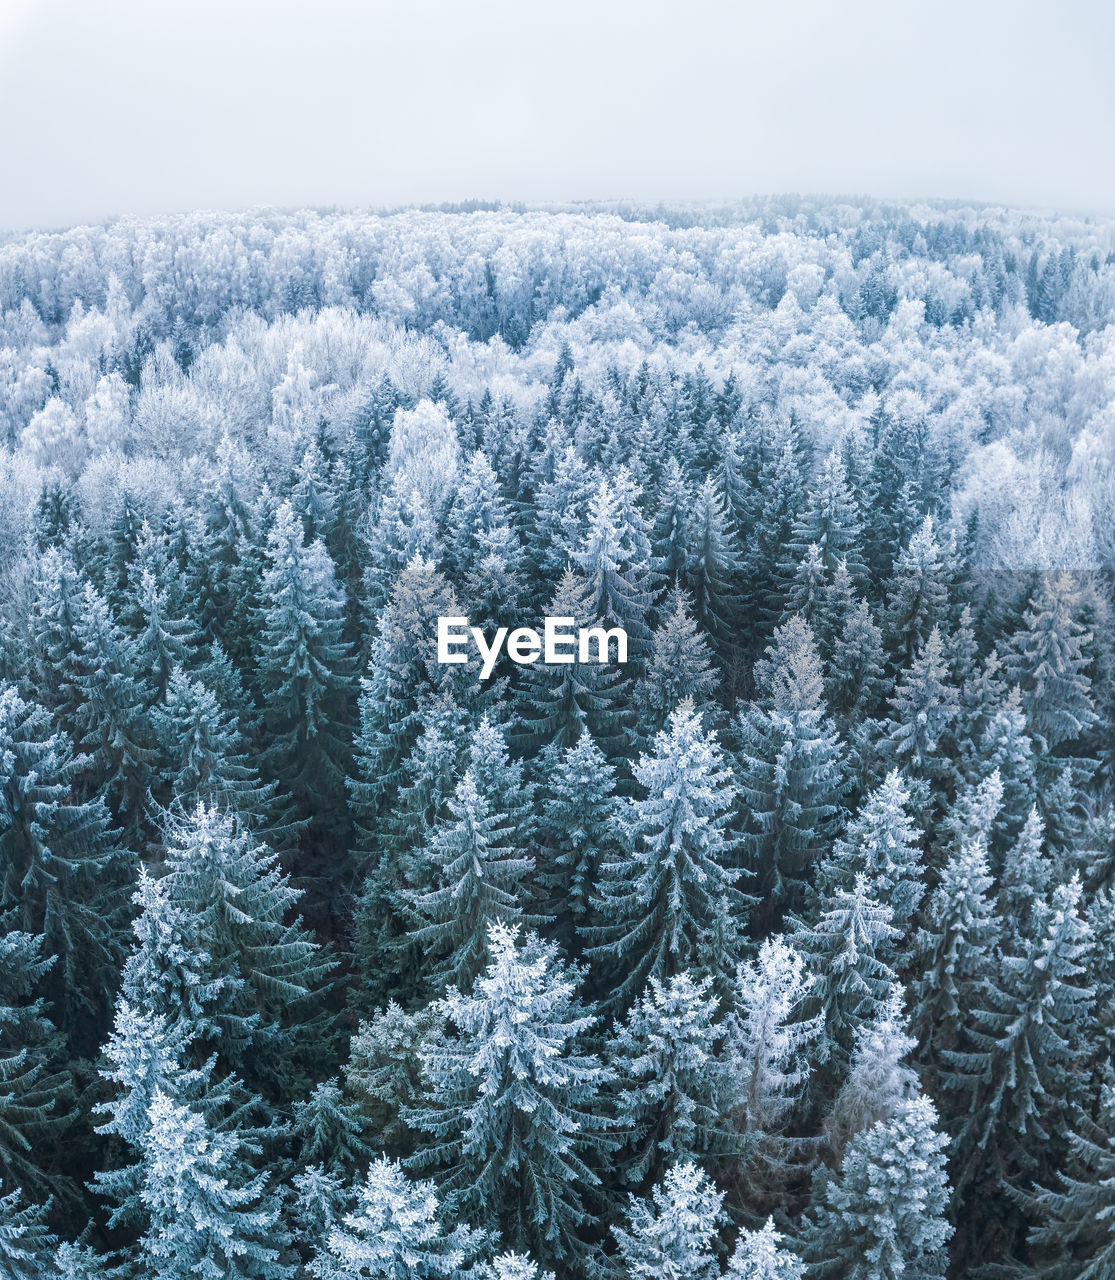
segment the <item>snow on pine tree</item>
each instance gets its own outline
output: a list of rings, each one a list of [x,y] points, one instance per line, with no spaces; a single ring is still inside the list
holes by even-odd
[[[718,1049],[725,1030],[715,1022],[720,1007],[709,976],[696,982],[684,971],[663,982],[653,977],[607,1045],[607,1059],[617,1076],[615,1116],[624,1134],[625,1154],[616,1162],[625,1165],[628,1185],[639,1185],[649,1177],[654,1181],[667,1165],[711,1154],[724,1154],[729,1144],[721,1128]]]
[[[0,1274],[7,1280],[36,1280],[57,1274],[55,1260],[59,1245],[58,1237],[50,1230],[47,1217],[52,1204],[25,1204],[19,1186],[5,1194],[0,1194]]]
[[[729,522],[723,498],[715,479],[709,474],[694,494],[692,510],[685,525],[688,553],[684,579],[692,595],[694,616],[723,658],[728,655],[732,646],[733,629],[739,612],[738,595],[733,585],[741,568],[736,536]]]
[[[192,814],[168,818],[165,834],[165,871],[158,884],[169,902],[183,913],[208,981],[218,984],[209,1016],[216,1030],[216,1043],[226,1065],[249,1073],[256,1078],[280,1078],[290,1069],[292,1048],[309,1036],[309,1000],[323,989],[332,966],[299,918],[289,916],[302,895],[280,868],[278,856],[232,816],[200,802]]]
[[[560,755],[545,784],[538,829],[539,884],[544,891],[539,910],[553,919],[558,935],[567,954],[580,950],[580,932],[588,925],[591,900],[601,864],[620,849],[622,835],[620,825],[621,804],[615,794],[615,771],[586,729],[572,746]]]
[[[343,636],[344,600],[328,553],[320,539],[305,545],[303,526],[288,501],[279,506],[268,538],[265,567],[262,575],[257,670],[263,697],[268,743],[264,758],[269,772],[295,797],[302,817],[310,817],[322,832],[342,835],[349,828],[343,786],[348,766],[347,728],[349,717],[347,685],[351,655]]]
[[[1029,726],[1043,757],[1082,737],[1092,725],[1096,716],[1088,668],[1093,637],[1074,616],[1074,608],[1080,608],[1079,592],[1068,575],[1044,575],[1023,618],[1024,628],[1013,636],[1007,667],[1020,685]]]
[[[0,685],[0,919],[6,928],[42,937],[42,955],[55,957],[39,988],[72,1046],[87,1054],[93,1050],[88,1038],[106,1018],[116,980],[126,921],[126,866],[130,856],[121,849],[102,797],[80,799],[77,782],[89,758],[75,755],[66,733],[52,730],[47,710],[20,697],[13,686]]]
[[[241,1139],[233,1132],[212,1129],[200,1112],[178,1103],[156,1090],[151,1104],[143,1148],[141,1200],[150,1218],[139,1247],[151,1280],[287,1280],[295,1272],[287,1257],[289,1239],[280,1221],[278,1196],[269,1187],[266,1173],[254,1173],[246,1160]]]
[[[416,1280],[458,1280],[463,1274],[475,1274],[471,1267],[488,1243],[487,1234],[462,1225],[446,1226],[447,1211],[440,1203],[432,1181],[410,1179],[399,1163],[384,1156],[372,1162],[366,1174],[352,1187],[353,1208],[330,1230],[308,1266],[316,1280],[401,1280],[402,1276]]]
[[[606,923],[587,929],[589,960],[615,978],[611,999],[617,1004],[628,1004],[653,976],[662,980],[689,968],[698,978],[704,974],[721,975],[734,969],[748,901],[737,886],[742,873],[732,866],[733,846],[726,829],[737,801],[737,790],[722,751],[689,699],[684,699],[633,772],[646,797],[628,801],[624,850],[602,865],[592,905]]]
[[[72,1080],[63,1063],[64,1053],[60,1035],[48,1018],[46,1003],[36,992],[54,960],[42,955],[42,937],[12,929],[0,934],[0,1186],[14,1186],[47,1194],[53,1184],[48,1159],[72,1121]]]
[[[526,851],[531,841],[531,803],[533,788],[522,781],[522,764],[509,762],[502,732],[484,717],[471,738],[468,766],[448,802],[446,815],[433,827],[427,845],[411,860],[417,884],[403,895],[419,921],[410,938],[421,949],[430,982],[440,992],[447,983],[467,987],[484,966],[488,927],[497,920],[538,922],[534,917],[524,917],[527,879],[535,872],[535,858]]]
[[[894,990],[898,980],[891,966],[896,939],[891,908],[873,898],[868,888],[866,878],[860,874],[851,890],[839,888],[822,901],[820,914],[814,925],[796,919],[790,939],[817,980],[808,1007],[823,1018],[824,1030],[817,1051],[818,1062],[828,1064],[830,1073],[839,1076],[850,1058],[858,1029],[876,1017]]]
[[[461,615],[454,590],[430,561],[416,556],[396,579],[388,606],[378,617],[366,676],[360,681],[359,726],[353,745],[354,769],[348,783],[353,821],[365,840],[373,843],[380,813],[393,799],[404,778],[404,764],[424,726],[423,713],[429,700],[462,685],[461,666],[439,665],[436,660],[437,617]]]
[[[725,1273],[726,1280],[804,1280],[804,1264],[797,1254],[790,1249],[782,1247],[785,1237],[775,1229],[773,1219],[769,1218],[759,1230],[741,1230]]]
[[[802,1153],[802,1144],[785,1134],[812,1069],[812,1050],[823,1029],[821,1014],[805,1017],[805,1005],[817,980],[806,969],[805,962],[787,939],[777,935],[764,940],[755,959],[738,966],[731,1009],[724,1020],[725,1038],[722,1059],[721,1105],[738,1135],[741,1193],[750,1205],[779,1197]]]
[[[1115,1271],[1115,1089],[1106,1084],[1101,1089],[1098,1118],[1077,1112],[1068,1135],[1069,1158],[1057,1173],[1056,1185],[1035,1188],[1024,1197],[1037,1219],[1029,1233],[1028,1242],[1034,1261],[1034,1274],[1046,1280],[1107,1280]]]
[[[929,898],[925,914],[926,923],[917,940],[923,971],[913,988],[917,999],[915,1023],[925,1062],[941,1062],[943,1053],[957,1047],[962,1028],[967,1025],[971,1013],[986,998],[1001,930],[989,893],[995,882],[988,870],[986,842],[977,839],[965,842],[946,864],[939,882]]]
[[[408,1163],[414,1167],[439,1169],[439,1182],[465,1216],[484,1229],[498,1229],[509,1246],[528,1249],[541,1261],[571,1262],[585,1256],[586,1192],[600,1183],[590,1164],[598,1153],[612,1149],[608,1120],[595,1104],[602,1090],[611,1085],[612,1073],[578,1043],[597,1021],[576,1000],[577,975],[562,965],[555,946],[530,935],[520,944],[515,929],[499,922],[489,927],[489,964],[468,995],[451,989],[438,1006],[457,1030],[455,1038],[426,1046],[421,1055],[426,1094],[419,1105],[402,1113],[408,1126],[428,1136]]]
[[[536,1263],[526,1255],[510,1251],[501,1254],[481,1266],[478,1271],[478,1280],[556,1280],[553,1272],[542,1272]]]
[[[653,1189],[648,1202],[631,1196],[623,1225],[613,1225],[612,1232],[618,1249],[609,1274],[629,1280],[717,1280],[721,1273],[718,1256],[723,1196],[703,1171],[691,1161],[672,1167]]]
[[[824,1139],[829,1150],[839,1161],[851,1138],[872,1125],[893,1115],[903,1103],[916,1096],[919,1086],[917,1073],[905,1061],[917,1044],[908,1031],[904,1007],[905,993],[895,988],[873,1020],[857,1028],[850,1069],[824,1124]]]
[[[170,672],[163,702],[152,709],[151,720],[162,754],[163,799],[190,811],[200,802],[233,811],[277,847],[289,846],[298,827],[289,806],[277,798],[278,781],[263,783],[246,747],[236,716],[221,704],[217,696],[202,679],[192,679],[178,666]]]
[[[813,1202],[802,1237],[809,1278],[844,1280],[945,1280],[947,1258],[946,1247],[953,1230],[947,1218],[948,1186],[945,1169],[946,1136],[938,1131],[936,1110],[929,1098],[919,1097],[902,1104],[893,1115],[854,1136],[837,1173],[821,1166],[814,1177]]]
[[[652,554],[644,525],[622,484],[631,484],[629,476],[622,467],[614,482],[602,478],[592,501],[584,541],[573,557],[591,585],[590,607],[595,618],[606,628],[622,627],[628,635],[628,658],[636,675],[640,671],[650,633],[647,620],[656,587],[656,562]]]
[[[941,629],[935,625],[911,663],[899,677],[893,697],[888,700],[892,712],[884,725],[883,751],[885,756],[912,778],[926,781],[939,788],[944,787],[954,767],[951,762],[954,753],[949,734],[959,710],[959,692],[951,683]]]
[[[912,804],[910,791],[897,770],[892,770],[877,789],[868,795],[823,864],[821,876],[822,892],[831,887],[852,888],[858,874],[866,875],[869,891],[878,901],[888,904],[892,911],[892,924],[898,932],[902,949],[907,948],[913,923],[924,893],[919,843],[921,836],[910,815]]]
[[[800,907],[815,864],[836,833],[842,798],[846,789],[844,754],[824,702],[822,669],[812,632],[802,618],[796,617],[777,629],[765,659],[756,664],[755,677],[760,699],[741,708],[735,724],[740,739],[739,780],[748,818],[743,841],[765,899],[764,916],[784,906]]]
[[[1069,1114],[1081,1081],[1080,1067],[1086,1051],[1079,1032],[1091,1013],[1093,990],[1083,982],[1092,934],[1081,914],[1082,886],[1077,878],[1056,888],[1043,935],[1030,942],[1022,938],[1020,950],[1003,954],[998,973],[992,972],[987,998],[971,1010],[959,1049],[943,1055],[951,1070],[945,1078],[946,1087],[956,1092],[965,1105],[954,1108],[958,1118],[956,1142],[958,1190],[984,1175],[1017,1187],[1056,1165]]]
[[[684,590],[674,588],[667,596],[661,608],[662,623],[651,634],[646,674],[634,688],[633,697],[639,713],[638,738],[641,743],[649,744],[655,734],[665,728],[670,715],[684,698],[690,698],[696,704],[708,704],[719,681],[713,666],[709,643],[692,616],[692,602]]]

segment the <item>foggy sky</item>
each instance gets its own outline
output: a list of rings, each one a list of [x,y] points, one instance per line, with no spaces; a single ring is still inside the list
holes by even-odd
[[[1115,214],[1115,8],[1101,0],[943,0],[935,4],[876,0],[516,0],[319,0],[315,3],[244,0],[0,0],[0,228],[53,227],[123,214],[262,205],[385,205],[475,198],[554,202],[588,199],[718,199],[785,191],[945,197]]]

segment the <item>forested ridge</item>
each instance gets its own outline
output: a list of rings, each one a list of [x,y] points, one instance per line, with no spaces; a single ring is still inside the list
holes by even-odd
[[[997,209],[785,198],[728,206],[205,213],[9,237],[0,247],[0,1276],[103,1280],[433,1278],[619,1280],[937,1280],[946,1276],[1097,1280],[1115,1275],[1115,223]],[[490,631],[559,616],[626,630],[628,663],[439,665],[436,619],[452,614]]]

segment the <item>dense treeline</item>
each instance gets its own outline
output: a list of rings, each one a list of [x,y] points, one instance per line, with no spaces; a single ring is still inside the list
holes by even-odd
[[[0,1270],[17,1277],[539,1277],[1098,1277],[1115,1270],[1115,811],[1111,800],[1115,709],[1115,225],[941,207],[868,207],[787,200],[720,209],[202,215],[22,237],[0,247],[0,902]],[[627,630],[626,666],[438,665],[436,618],[461,613],[486,630],[564,616]]]

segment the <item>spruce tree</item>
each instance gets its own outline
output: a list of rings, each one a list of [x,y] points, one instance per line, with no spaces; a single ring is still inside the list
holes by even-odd
[[[520,946],[514,928],[494,923],[489,930],[489,964],[467,995],[452,989],[439,1004],[456,1029],[455,1039],[426,1047],[421,1056],[427,1092],[422,1104],[403,1113],[407,1124],[430,1137],[408,1163],[418,1168],[440,1166],[442,1186],[482,1228],[501,1230],[504,1241],[516,1248],[527,1247],[544,1262],[583,1259],[587,1248],[582,1227],[589,1215],[582,1197],[600,1181],[590,1166],[594,1154],[611,1146],[606,1123],[593,1103],[612,1076],[596,1057],[577,1048],[596,1020],[576,1001],[576,977],[560,963],[555,947],[530,935]]]
[[[36,992],[54,960],[42,956],[42,938],[13,929],[0,935],[0,1185],[21,1187],[41,1193],[50,1190],[52,1179],[43,1163],[73,1118],[71,1112],[72,1090],[70,1075],[62,1065],[64,1054],[59,1034],[48,1019],[45,1001]]]
[[[556,754],[571,747],[586,728],[609,758],[618,756],[629,746],[625,730],[629,719],[622,704],[629,686],[622,673],[605,666],[577,661],[549,664],[540,660],[529,667],[517,704],[519,727],[516,737],[521,748],[552,764]],[[596,625],[591,583],[567,568],[547,608],[546,617],[573,619],[574,628]]]
[[[960,1049],[944,1054],[952,1069],[944,1083],[969,1104],[958,1111],[957,1160],[961,1188],[984,1172],[1013,1186],[1057,1159],[1049,1147],[1050,1138],[1063,1131],[1083,1055],[1078,1029],[1090,1013],[1093,990],[1082,982],[1091,934],[1080,914],[1081,886],[1076,879],[1057,888],[1043,936],[1023,945],[1020,954],[1004,954],[985,1001],[971,1012]]]
[[[727,1280],[803,1280],[804,1265],[796,1253],[782,1246],[785,1237],[775,1229],[773,1219],[769,1217],[762,1228],[754,1231],[741,1230],[725,1274]]]
[[[456,787],[445,818],[435,827],[421,859],[420,875],[429,886],[410,890],[406,896],[419,922],[411,937],[426,956],[430,983],[439,991],[448,983],[466,987],[478,975],[486,957],[488,927],[498,921],[514,922],[523,916],[524,881],[534,871],[535,861],[517,841],[507,815],[498,806],[498,798],[481,789],[474,769],[469,767]]]
[[[871,896],[865,875],[859,874],[852,889],[839,888],[824,899],[815,925],[796,920],[791,940],[818,981],[807,1007],[822,1017],[825,1030],[818,1049],[818,1059],[838,1075],[849,1061],[857,1030],[876,1017],[894,989],[897,980],[890,963],[894,953],[896,933],[891,924],[892,909]]]
[[[649,1202],[631,1197],[625,1225],[611,1228],[618,1247],[615,1275],[641,1280],[716,1280],[720,1273],[718,1250],[723,1197],[705,1173],[691,1161],[673,1166],[652,1191]]]
[[[720,1124],[717,1050],[724,1033],[716,1023],[719,1005],[709,976],[696,983],[686,972],[661,982],[653,977],[609,1042],[607,1057],[617,1076],[616,1117],[624,1132],[628,1183],[637,1185],[660,1174],[666,1165],[725,1150],[725,1135]]]
[[[1043,578],[1024,616],[1024,629],[1013,635],[1007,668],[1020,685],[1028,724],[1043,753],[1049,753],[1084,736],[1096,717],[1088,668],[1092,637],[1074,617],[1074,607],[1079,607],[1078,595],[1067,575]]]
[[[795,617],[776,631],[765,660],[756,664],[755,676],[761,699],[742,708],[736,723],[741,745],[739,753],[740,788],[746,804],[747,824],[743,840],[759,887],[768,897],[767,913],[800,904],[813,867],[836,833],[841,803],[846,787],[843,752],[825,708],[821,666],[812,633],[804,620]]]
[[[856,1136],[849,1145],[838,1174],[822,1167],[815,1176],[812,1211],[805,1234],[805,1256],[809,1277],[837,1277],[841,1280],[945,1280],[947,1256],[945,1248],[953,1232],[947,1219],[948,1187],[945,1170],[946,1137],[937,1130],[937,1114],[930,1099],[920,1097],[902,1105],[890,1119],[878,1122]]]
[[[346,730],[349,717],[345,682],[349,672],[350,652],[343,638],[343,596],[336,581],[332,562],[320,539],[305,546],[303,530],[289,502],[279,506],[267,544],[267,558],[262,578],[259,620],[258,673],[263,694],[268,742],[265,758],[269,770],[296,799],[302,817],[309,817],[321,831],[340,835],[348,829],[343,783],[348,765]]]
[[[87,760],[75,755],[65,733],[52,731],[46,710],[23,700],[11,686],[0,686],[0,918],[7,929],[42,937],[43,955],[55,958],[42,979],[41,993],[48,999],[73,1049],[92,1053],[90,1039],[104,1025],[122,951],[126,906],[127,855],[120,847],[102,799],[82,801],[75,795],[76,781]]]
[[[651,636],[646,674],[634,688],[634,699],[639,711],[638,738],[647,745],[655,734],[664,728],[670,715],[684,698],[708,704],[719,680],[713,666],[708,642],[692,616],[691,602],[683,590],[673,590],[668,594],[662,609],[662,621]]]
[[[971,839],[963,843],[947,863],[926,907],[926,924],[917,941],[924,971],[913,987],[917,998],[916,1026],[925,1060],[939,1068],[944,1052],[956,1049],[962,1028],[967,1025],[971,1013],[985,998],[1001,929],[988,894],[994,882],[988,870],[986,841]]]
[[[149,1112],[147,1132],[144,1139],[141,1198],[150,1218],[140,1246],[153,1280],[286,1280],[295,1270],[284,1258],[289,1239],[280,1223],[278,1198],[267,1186],[266,1174],[251,1172],[241,1139],[233,1132],[212,1129],[202,1114],[156,1091]]]
[[[383,1157],[373,1162],[366,1175],[354,1186],[354,1206],[326,1235],[308,1270],[318,1280],[394,1280],[398,1277],[412,1277],[416,1280],[456,1280],[464,1273],[473,1274],[472,1265],[486,1244],[486,1235],[462,1225],[448,1227],[432,1181],[409,1179],[399,1163]]]
[[[589,960],[616,978],[611,997],[618,1004],[629,1003],[652,976],[662,980],[689,968],[698,976],[729,972],[736,961],[747,901],[737,886],[742,873],[732,865],[732,844],[727,829],[738,795],[723,753],[689,700],[683,700],[633,771],[646,796],[628,803],[624,849],[602,865],[592,905],[604,922],[587,930]]]
[[[601,864],[618,853],[622,838],[620,823],[621,805],[616,795],[615,771],[586,730],[559,758],[545,786],[538,829],[542,913],[552,917],[567,953],[580,949],[580,933],[587,927]]]
[[[724,1021],[722,1104],[737,1134],[741,1174],[739,1191],[749,1212],[778,1203],[802,1153],[802,1144],[785,1135],[811,1071],[810,1052],[823,1028],[821,1015],[805,1016],[805,1005],[817,980],[806,969],[802,958],[787,940],[776,935],[763,941],[756,957],[737,968],[732,1007]]]
[[[1115,1112],[1115,1089],[1106,1084],[1102,1089],[1098,1120],[1079,1113],[1068,1136],[1070,1157],[1066,1168],[1058,1170],[1057,1185],[1038,1188],[1025,1201],[1038,1219],[1027,1237],[1033,1258],[1031,1273],[1042,1280],[1101,1280],[1115,1273]]]
[[[881,785],[867,797],[840,839],[834,845],[831,856],[823,865],[822,884],[851,888],[858,874],[866,875],[871,895],[892,908],[892,924],[901,938],[910,941],[913,922],[924,893],[919,843],[921,836],[910,817],[911,793],[897,770],[892,770]]]
[[[728,520],[721,494],[713,477],[708,475],[697,492],[688,524],[689,555],[684,577],[692,596],[695,617],[723,657],[729,653],[739,609],[738,595],[734,583],[742,567],[735,534]]]

